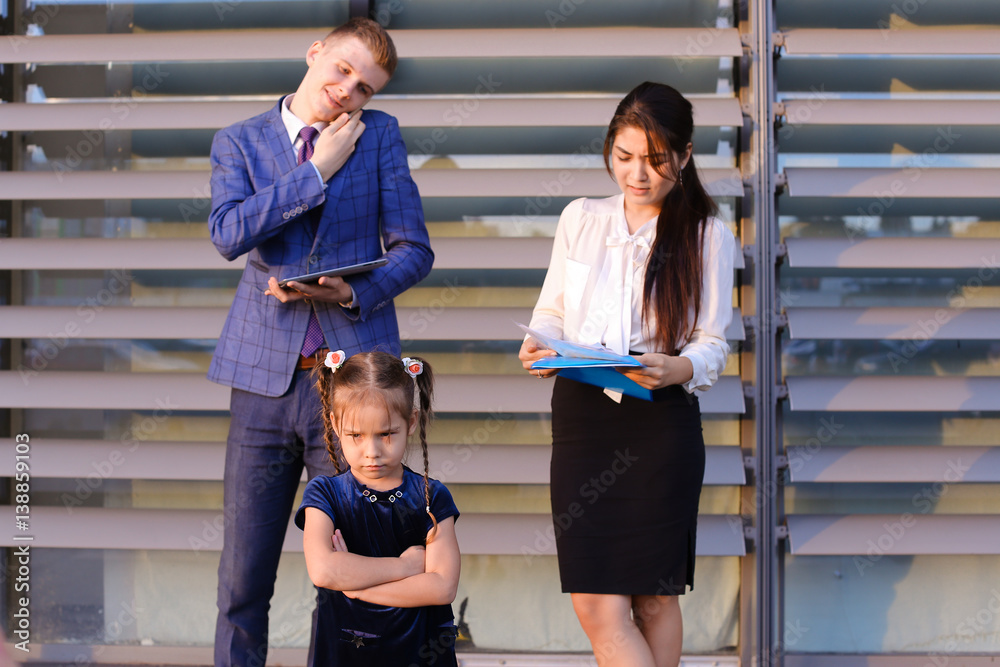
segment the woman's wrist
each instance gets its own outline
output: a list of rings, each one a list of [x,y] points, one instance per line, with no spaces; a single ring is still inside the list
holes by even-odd
[[[673,375],[671,384],[683,385],[690,381],[693,377],[694,371],[693,364],[689,358],[682,356],[671,357],[673,369],[671,375]]]

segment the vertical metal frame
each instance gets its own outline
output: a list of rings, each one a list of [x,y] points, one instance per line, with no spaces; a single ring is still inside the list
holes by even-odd
[[[761,667],[782,666],[783,588],[782,583],[784,544],[781,522],[783,499],[779,466],[779,449],[782,445],[780,422],[780,308],[777,269],[780,239],[776,211],[776,147],[773,108],[776,88],[774,78],[774,0],[739,0],[740,30],[744,48],[741,70],[740,100],[745,119],[742,136],[740,165],[745,188],[741,233],[747,262],[741,294],[741,306],[748,315],[747,328],[753,335],[743,356],[742,376],[754,421],[745,420],[742,430],[747,466],[753,473],[753,484],[744,488],[740,510],[747,525],[745,531],[752,548],[743,565],[741,592],[740,646],[741,664]]]
[[[740,601],[740,653],[742,666],[782,666],[783,591],[781,583],[784,547],[779,523],[782,517],[782,492],[778,460],[782,445],[779,406],[780,368],[778,277],[777,270],[779,235],[775,195],[776,147],[772,108],[775,98],[774,55],[774,0],[733,0],[745,49],[743,60],[737,64],[740,100],[745,115],[739,164],[746,188],[740,224],[741,242],[747,250],[747,265],[739,291],[743,312],[749,315],[748,337],[742,357],[741,374],[751,405],[743,424],[741,437],[749,468],[753,471],[753,483],[742,490],[741,512],[749,523],[746,533],[754,548],[743,561]],[[8,65],[2,75],[5,101],[23,101],[22,66]],[[0,140],[0,160],[9,161],[11,170],[20,170],[20,135],[12,132]],[[21,202],[0,202],[9,218],[11,236],[21,236]],[[350,0],[350,16],[371,16],[374,0]],[[17,304],[22,297],[19,273],[13,272],[8,283],[10,304]],[[4,20],[5,27],[15,28],[21,3],[11,1],[7,6],[13,13]],[[11,354],[2,356],[16,366],[21,341],[7,341]],[[11,411],[10,435],[20,430],[20,411]]]
[[[24,64],[3,64],[0,76],[0,103],[24,103]],[[6,132],[0,139],[0,163],[5,171],[17,172],[23,169],[22,133],[18,132]],[[0,201],[0,216],[7,220],[7,236],[11,238],[23,237],[23,202],[15,200]],[[4,289],[4,305],[19,305],[23,304],[22,271],[5,271],[0,283],[0,289]],[[3,35],[23,35],[26,23],[21,2],[7,2],[7,16],[2,18]],[[0,361],[2,370],[10,370],[18,367],[22,353],[21,340],[5,339],[0,344]],[[9,432],[3,437],[11,437],[22,429],[22,410],[4,409],[0,419],[0,427]]]
[[[24,66],[16,64],[2,64],[0,74],[0,103],[24,102],[23,74]],[[0,169],[13,172],[21,169],[21,134],[17,132],[5,132],[0,138]],[[0,287],[4,292],[0,305],[21,305],[23,296],[21,272],[8,269],[0,274]],[[12,549],[0,549],[0,610],[6,615],[10,609],[9,600],[14,598],[14,578],[7,576]],[[6,237],[22,236],[23,215],[21,201],[0,201],[0,218],[7,220]],[[13,35],[23,34],[22,14],[24,10],[22,3],[10,1],[6,5],[6,15],[0,17],[3,35]],[[0,342],[0,370],[12,370],[20,363],[21,345],[19,340],[5,339]],[[21,410],[0,407],[0,427],[4,437],[12,437],[22,430],[23,414]],[[13,497],[14,478],[9,478],[0,487],[0,504],[10,505]]]

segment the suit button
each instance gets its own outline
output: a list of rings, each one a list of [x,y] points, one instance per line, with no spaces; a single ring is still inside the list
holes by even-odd
[[[316,264],[318,261],[318,257],[314,256],[309,256],[308,259],[308,264],[313,265],[311,264]]]
[[[306,205],[302,205],[301,207],[303,212],[307,210],[308,210],[308,206]]]
[[[287,220],[290,216],[289,212],[284,212],[282,215],[283,219]]]

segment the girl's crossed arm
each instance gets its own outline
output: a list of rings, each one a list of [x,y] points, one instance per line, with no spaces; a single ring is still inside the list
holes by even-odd
[[[349,591],[367,588],[407,578],[424,572],[424,547],[411,547],[398,557],[367,557],[334,548],[334,526],[330,517],[320,509],[308,506],[305,511],[305,520],[303,544],[308,573],[314,585],[332,590]]]
[[[456,596],[461,566],[461,559],[455,531],[455,517],[450,517],[438,523],[436,534],[428,536],[424,571],[398,580],[350,591],[345,591],[345,595],[379,605],[398,607],[416,607],[451,604]],[[335,539],[337,550],[346,550],[346,545],[338,533]]]

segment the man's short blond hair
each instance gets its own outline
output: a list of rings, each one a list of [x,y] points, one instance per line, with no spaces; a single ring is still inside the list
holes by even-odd
[[[382,68],[390,77],[394,74],[398,60],[397,53],[393,42],[384,28],[376,21],[363,17],[355,17],[330,32],[323,41],[327,44],[330,39],[334,40],[347,36],[353,36],[368,48],[376,64]]]

